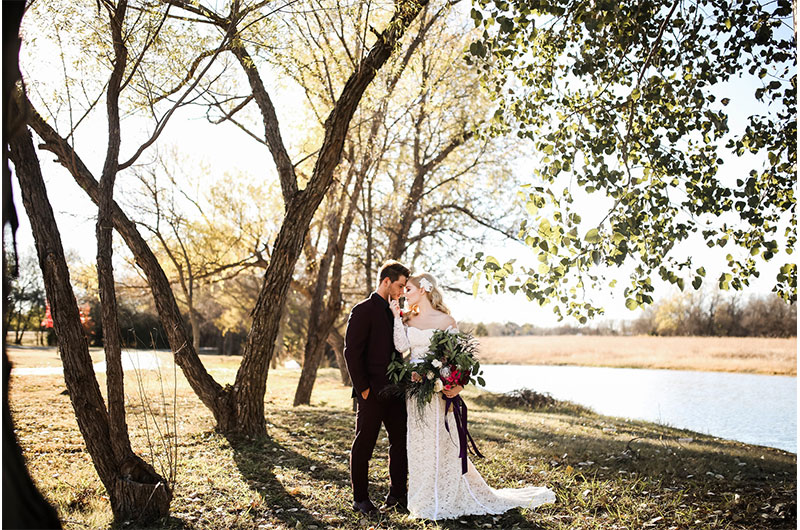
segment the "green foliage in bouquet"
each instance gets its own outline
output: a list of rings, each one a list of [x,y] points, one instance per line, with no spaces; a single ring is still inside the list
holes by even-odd
[[[433,399],[435,393],[460,385],[465,386],[470,383],[485,386],[479,362],[476,357],[478,343],[471,334],[456,331],[436,330],[432,335],[429,352],[421,361],[406,362],[398,358],[392,361],[387,369],[391,382],[404,388],[407,397],[416,401],[420,411]]]

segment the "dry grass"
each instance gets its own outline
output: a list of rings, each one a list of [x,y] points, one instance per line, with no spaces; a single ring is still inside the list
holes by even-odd
[[[635,368],[652,368],[736,372],[782,375],[797,375],[797,339],[719,337],[585,336],[524,336],[520,337],[481,337],[481,356],[484,363],[514,364],[601,366]]]
[[[525,528],[556,530],[596,528],[612,530],[720,528],[735,530],[796,528],[796,455],[783,451],[722,440],[664,426],[597,415],[577,407],[560,404],[541,410],[510,409],[472,387],[464,394],[470,407],[471,431],[487,458],[474,463],[494,487],[510,487],[521,483],[550,486],[557,492],[557,504],[534,511],[514,510],[501,516],[475,516],[436,524],[392,514],[370,524],[349,511],[351,494],[347,461],[355,423],[348,390],[339,383],[337,370],[321,369],[311,406],[292,408],[291,403],[299,371],[272,370],[265,401],[269,436],[259,440],[227,440],[214,431],[211,415],[177,373],[179,463],[171,516],[156,527],[171,529],[364,529],[368,528],[425,529]],[[85,450],[61,376],[11,376],[10,395],[15,428],[35,481],[58,511],[66,529],[110,528],[111,516],[107,498]],[[132,442],[138,451],[148,455],[132,373],[125,372],[130,391],[128,407]],[[386,437],[380,438],[370,471],[375,501],[387,495]],[[239,357],[202,357],[210,372],[221,382],[232,382]],[[13,361],[31,367],[28,350],[12,350]],[[154,372],[145,373],[145,387],[157,395],[159,383]],[[171,367],[161,371],[171,386]],[[99,374],[101,389],[106,382]]]

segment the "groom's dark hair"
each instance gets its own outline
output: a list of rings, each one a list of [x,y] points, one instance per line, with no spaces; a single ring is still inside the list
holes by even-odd
[[[399,262],[395,260],[389,260],[384,262],[379,270],[379,285],[385,278],[389,277],[391,282],[394,282],[398,280],[400,276],[410,277],[410,270]]]

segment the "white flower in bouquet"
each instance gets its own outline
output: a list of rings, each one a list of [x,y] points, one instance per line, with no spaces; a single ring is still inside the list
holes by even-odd
[[[440,371],[440,375],[441,377],[446,379],[446,378],[450,377],[451,373],[452,373],[450,367],[448,366],[444,366]]]
[[[434,384],[434,392],[440,392],[444,389],[444,385],[441,379],[437,379]]]
[[[434,359],[431,363],[434,367],[438,369],[439,368],[442,366],[442,362],[440,360],[436,359]]]
[[[446,331],[452,334],[458,334],[459,332],[459,330],[457,328],[449,327]]]
[[[429,380],[432,380],[435,376],[434,372],[430,371],[426,373],[428,381]]]

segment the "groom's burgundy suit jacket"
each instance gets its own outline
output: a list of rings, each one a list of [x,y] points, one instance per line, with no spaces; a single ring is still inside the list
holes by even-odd
[[[370,387],[370,394],[380,391],[389,384],[387,370],[395,351],[393,339],[393,315],[386,300],[374,291],[369,298],[359,303],[352,309],[348,322],[345,339],[344,354],[349,374],[353,383],[353,397]]]

